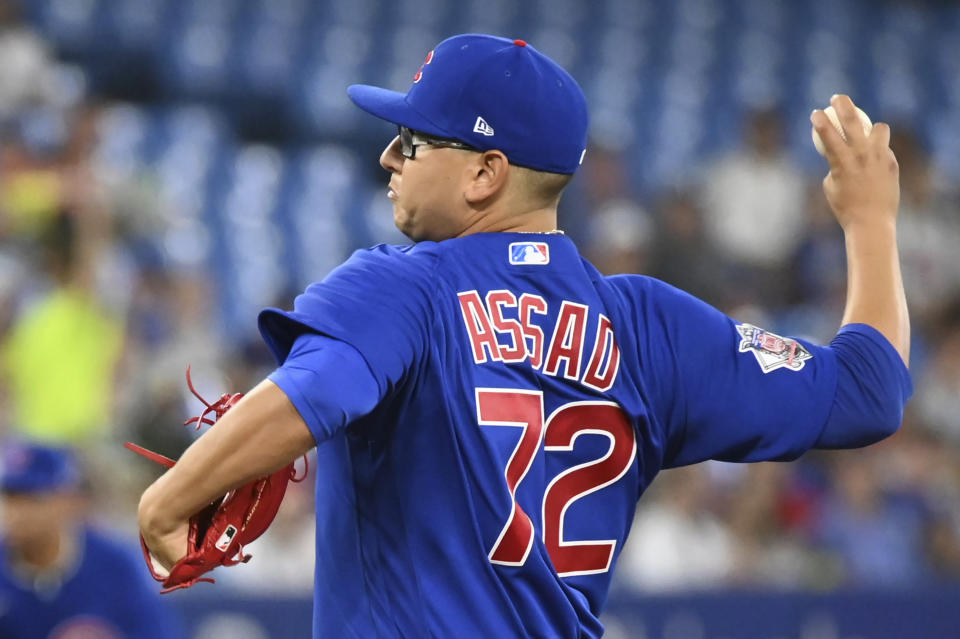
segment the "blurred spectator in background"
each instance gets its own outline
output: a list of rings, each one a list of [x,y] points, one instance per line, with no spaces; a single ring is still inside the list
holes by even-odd
[[[869,584],[886,587],[906,587],[915,585],[925,577],[926,562],[924,556],[924,518],[923,505],[915,494],[892,491],[879,480],[875,467],[878,462],[876,453],[857,451],[841,458],[835,458],[832,467],[832,484],[838,489],[826,501],[820,527],[820,534],[827,547],[836,552],[843,564],[846,582],[852,586]]]
[[[626,575],[625,583],[638,589],[650,591],[672,591],[710,588],[729,581],[735,570],[735,540],[727,526],[714,510],[717,494],[703,465],[673,469],[663,473],[653,490],[655,501],[644,501],[638,510],[631,534],[619,561]]]
[[[135,550],[108,537],[86,524],[87,501],[82,486],[83,482],[77,460],[69,450],[24,443],[8,443],[3,450],[0,472],[0,501],[3,533],[0,539],[0,636],[12,639],[125,639],[174,638],[182,636],[175,619],[161,602]]]
[[[669,192],[660,199],[656,214],[657,231],[652,246],[652,253],[649,274],[715,305],[722,305],[730,296],[726,289],[733,284],[726,271],[726,265],[704,235],[703,213],[694,196],[689,192],[677,189]]]
[[[216,330],[217,312],[215,308],[211,283],[203,274],[162,266],[143,270],[130,307],[128,337],[121,367],[122,373],[118,386],[118,419],[125,427],[127,435],[146,447],[176,459],[192,440],[193,430],[177,426],[200,405],[188,390],[185,379],[186,366],[191,365],[193,379],[202,395],[219,395],[227,385],[223,377],[223,362],[228,350]]]
[[[818,495],[814,494],[804,484],[802,471],[777,463],[763,463],[747,465],[723,465],[725,473],[714,480],[726,485],[725,510],[731,531],[737,542],[736,570],[730,582],[742,585],[766,584],[781,587],[810,587],[825,588],[836,583],[836,578],[809,544]]]
[[[915,331],[929,332],[948,304],[960,296],[960,261],[957,257],[957,248],[960,244],[960,219],[955,201],[950,201],[945,193],[938,188],[938,180],[929,155],[909,125],[905,123],[892,127],[891,146],[897,157],[900,166],[901,196],[901,211],[898,221],[898,236],[905,289]]]
[[[915,407],[927,424],[955,447],[960,445],[960,298],[953,298],[953,306],[942,314],[939,325],[931,336],[937,346],[917,386],[917,395],[915,401]]]
[[[40,155],[25,142],[18,130],[10,134],[0,150],[0,237],[10,242],[35,240],[61,211],[62,182],[56,166],[51,158]]]
[[[44,290],[26,303],[0,348],[3,377],[6,382],[12,410],[11,422],[25,435],[45,441],[83,443],[103,437],[110,422],[110,406],[115,366],[119,358],[122,341],[122,322],[104,308],[95,296],[93,281],[94,262],[106,239],[106,220],[101,212],[88,209],[76,212],[61,212],[52,222],[41,240],[45,281],[41,284]]]
[[[723,257],[735,267],[736,290],[746,299],[736,300],[737,305],[755,300],[767,305],[779,305],[789,298],[790,290],[785,284],[787,267],[802,239],[804,230],[805,178],[798,166],[789,158],[783,139],[783,127],[779,110],[768,108],[754,111],[747,116],[745,146],[719,159],[707,169],[703,186],[703,200],[707,238]]]
[[[789,279],[785,280],[791,296],[788,302],[796,326],[789,329],[822,342],[831,339],[842,316],[846,291],[846,279],[844,237],[827,203],[819,180],[809,180],[806,185],[805,197],[805,231],[795,252],[791,257]]]
[[[649,255],[653,241],[653,224],[645,210],[632,200],[626,199],[607,201],[592,213],[591,219],[590,242],[587,247],[586,252],[597,269],[604,274],[631,273],[646,273],[649,269]]]
[[[49,46],[28,24],[22,21],[20,2],[16,0],[0,0],[0,59],[3,63],[0,67],[0,123],[7,124],[25,108],[44,103],[48,97],[51,89],[53,63]]]
[[[69,121],[71,127],[54,149],[40,150],[16,143],[8,146],[0,172],[0,222],[5,222],[8,239],[17,248],[15,254],[37,267],[21,290],[8,334],[0,339],[0,377],[6,386],[11,410],[10,421],[25,436],[50,442],[88,443],[104,439],[110,426],[115,368],[121,353],[123,337],[122,313],[105,302],[111,293],[114,299],[123,299],[103,274],[117,271],[109,262],[116,249],[112,217],[104,190],[91,168],[94,110],[77,109]]]
[[[590,149],[590,162],[584,166],[583,183],[580,187],[587,213],[585,231],[587,238],[584,254],[602,274],[631,273],[645,273],[649,267],[649,255],[654,238],[654,230],[651,217],[635,198],[626,174],[627,165],[621,152],[598,145]]]
[[[877,460],[872,469],[874,473],[873,481],[882,486],[886,492],[898,495],[919,505],[918,510],[922,516],[923,575],[933,582],[957,581],[960,576],[960,457],[957,446],[943,444],[951,441],[928,425],[915,408],[906,412],[903,426],[896,436],[875,451]]]

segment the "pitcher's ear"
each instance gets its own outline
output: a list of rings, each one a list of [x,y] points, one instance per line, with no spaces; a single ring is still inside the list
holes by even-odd
[[[497,149],[474,154],[473,161],[469,163],[467,177],[468,183],[465,190],[465,197],[468,203],[474,204],[486,200],[500,192],[505,188],[508,181],[510,166],[509,162],[505,154]]]

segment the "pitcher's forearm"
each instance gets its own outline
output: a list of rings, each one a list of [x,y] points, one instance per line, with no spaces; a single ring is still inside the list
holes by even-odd
[[[909,365],[910,339],[910,326],[900,267],[896,238],[895,219],[848,227],[845,231],[848,277],[847,300],[842,324],[859,323],[868,324],[885,336],[899,353],[905,364]]]
[[[843,136],[822,110],[815,110],[811,115],[811,123],[824,144],[830,171],[823,182],[824,192],[833,212],[845,233],[848,276],[847,301],[842,324],[860,323],[869,325],[878,331],[893,345],[905,364],[909,362],[910,330],[896,241],[896,222],[900,198],[898,161],[890,148],[890,127],[881,121],[865,131],[851,99],[845,95],[833,95],[830,100],[843,129]]]
[[[162,532],[179,524],[221,495],[257,477],[265,475],[285,465],[315,445],[312,436],[286,395],[272,382],[264,381],[255,388],[235,407],[229,411],[208,431],[189,447],[177,463],[146,490],[141,499],[139,513],[141,527]]]

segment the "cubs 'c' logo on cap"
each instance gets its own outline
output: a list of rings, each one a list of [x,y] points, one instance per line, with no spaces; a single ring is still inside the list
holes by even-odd
[[[413,81],[414,83],[418,83],[422,77],[423,71],[424,66],[431,63],[434,55],[434,50],[431,50],[427,55],[424,62],[422,64],[415,75]]]

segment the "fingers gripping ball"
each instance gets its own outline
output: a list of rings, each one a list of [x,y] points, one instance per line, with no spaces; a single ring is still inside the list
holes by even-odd
[[[190,518],[186,554],[168,572],[157,563],[141,537],[141,545],[147,566],[154,578],[163,584],[165,593],[190,586],[200,581],[214,582],[204,575],[218,566],[229,566],[249,561],[250,555],[244,553],[243,547],[263,534],[272,522],[280,506],[289,481],[299,482],[306,476],[297,477],[293,462],[269,475],[257,478],[215,500]],[[212,404],[203,399],[193,387],[188,367],[187,380],[190,390],[206,407],[200,416],[188,420],[186,424],[196,424],[198,429],[204,424],[212,426],[242,398],[242,394],[226,394]],[[128,442],[125,447],[169,468],[176,464],[173,460]]]
[[[837,113],[833,106],[828,106],[823,110],[844,141],[848,140],[846,134],[839,120]],[[874,125],[865,112],[858,107],[855,107],[860,120],[862,124],[864,133],[868,136]],[[815,129],[811,129],[812,139],[815,147],[819,154],[825,157],[826,153],[825,148],[822,140]]]

